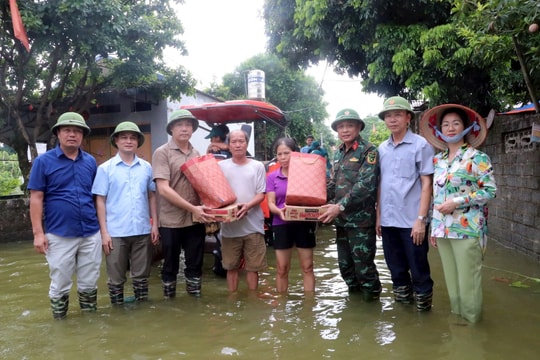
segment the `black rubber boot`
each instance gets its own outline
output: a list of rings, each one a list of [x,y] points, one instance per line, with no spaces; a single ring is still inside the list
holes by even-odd
[[[426,294],[416,294],[416,307],[418,312],[421,312],[430,311],[432,306],[432,302],[433,292]]]
[[[364,301],[369,302],[375,301],[379,299],[382,290],[380,287],[378,290],[362,289],[362,296],[364,300]]]
[[[133,285],[134,293],[136,301],[147,301],[148,299],[148,279],[143,279],[139,280],[133,280]]]
[[[173,282],[162,282],[163,290],[163,294],[165,299],[168,299],[175,298],[176,294],[176,283],[175,281]]]
[[[51,308],[52,312],[52,315],[54,319],[59,320],[66,318],[69,304],[69,294],[66,294],[56,299],[50,299]]]
[[[119,305],[117,306],[123,305],[124,301],[124,286],[122,285],[113,285],[109,284],[108,286],[109,290],[109,294],[112,306],[113,305]]]
[[[95,312],[97,309],[97,289],[92,290],[83,292],[78,292],[78,295],[80,307],[83,312]]]
[[[413,292],[411,286],[398,286],[393,288],[394,298],[395,296],[395,301],[400,303],[407,304],[411,304],[413,301]]]
[[[196,296],[200,296],[201,294],[201,278],[199,277],[194,277],[192,278],[186,278],[186,291],[191,295]]]

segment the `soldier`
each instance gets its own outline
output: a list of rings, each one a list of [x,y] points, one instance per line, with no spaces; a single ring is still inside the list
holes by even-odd
[[[333,221],[336,227],[336,241],[338,253],[338,261],[341,274],[348,287],[350,292],[361,292],[366,301],[378,300],[381,290],[381,285],[374,261],[376,250],[376,234],[375,230],[376,216],[376,203],[380,169],[378,162],[378,153],[376,147],[362,138],[359,133],[364,129],[365,124],[354,109],[344,109],[339,112],[331,126],[333,130],[337,131],[339,139],[343,142],[336,153],[334,163],[334,172],[332,180],[328,186],[328,195],[331,200],[329,204],[325,205],[327,211],[318,219],[324,223],[329,223]]]

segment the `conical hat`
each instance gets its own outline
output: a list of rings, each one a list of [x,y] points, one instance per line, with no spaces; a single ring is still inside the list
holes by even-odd
[[[458,108],[464,110],[469,118],[469,126],[476,121],[480,128],[478,129],[472,129],[466,136],[466,142],[477,149],[486,139],[488,130],[486,124],[485,119],[473,110],[465,106],[457,104],[444,104],[432,108],[426,111],[422,116],[419,125],[421,135],[432,145],[437,148],[443,150],[447,148],[447,143],[438,136],[436,134],[435,127],[441,131],[440,126],[442,113],[447,109],[452,108]]]

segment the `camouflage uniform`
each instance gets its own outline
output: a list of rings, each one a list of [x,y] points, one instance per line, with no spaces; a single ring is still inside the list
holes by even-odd
[[[334,221],[336,228],[336,239],[340,272],[350,291],[362,291],[367,299],[377,299],[382,288],[374,261],[376,250],[376,234],[375,229],[377,192],[380,173],[377,150],[375,146],[358,136],[350,149],[346,152],[343,144],[336,153],[334,161],[334,173],[333,178],[328,187],[328,192],[331,203],[340,204],[340,213]]]

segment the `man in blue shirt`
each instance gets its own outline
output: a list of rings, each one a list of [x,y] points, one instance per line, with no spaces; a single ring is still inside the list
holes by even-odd
[[[30,192],[30,214],[34,238],[34,249],[45,256],[49,265],[51,282],[49,292],[53,318],[58,319],[66,318],[73,275],[77,273],[77,287],[80,306],[83,312],[93,311],[97,310],[97,282],[100,274],[101,256],[101,240],[98,222],[91,189],[96,170],[96,160],[80,148],[83,138],[91,132],[80,113],[68,112],[61,115],[51,130],[58,140],[57,147],[36,158],[33,164],[28,185]]]
[[[309,153],[309,151],[314,140],[314,136],[312,135],[308,135],[306,138],[306,145],[300,149],[301,153]]]
[[[158,243],[159,237],[155,191],[151,165],[136,155],[137,148],[143,145],[145,139],[143,134],[135,123],[127,121],[117,125],[110,139],[111,143],[118,151],[115,156],[99,166],[96,177],[93,184],[92,191],[96,196],[96,204],[107,268],[109,294],[112,305],[122,305],[124,301],[124,284],[126,280],[126,271],[130,271],[136,301],[144,301],[148,299],[148,281],[150,274],[153,250],[152,245]]]

